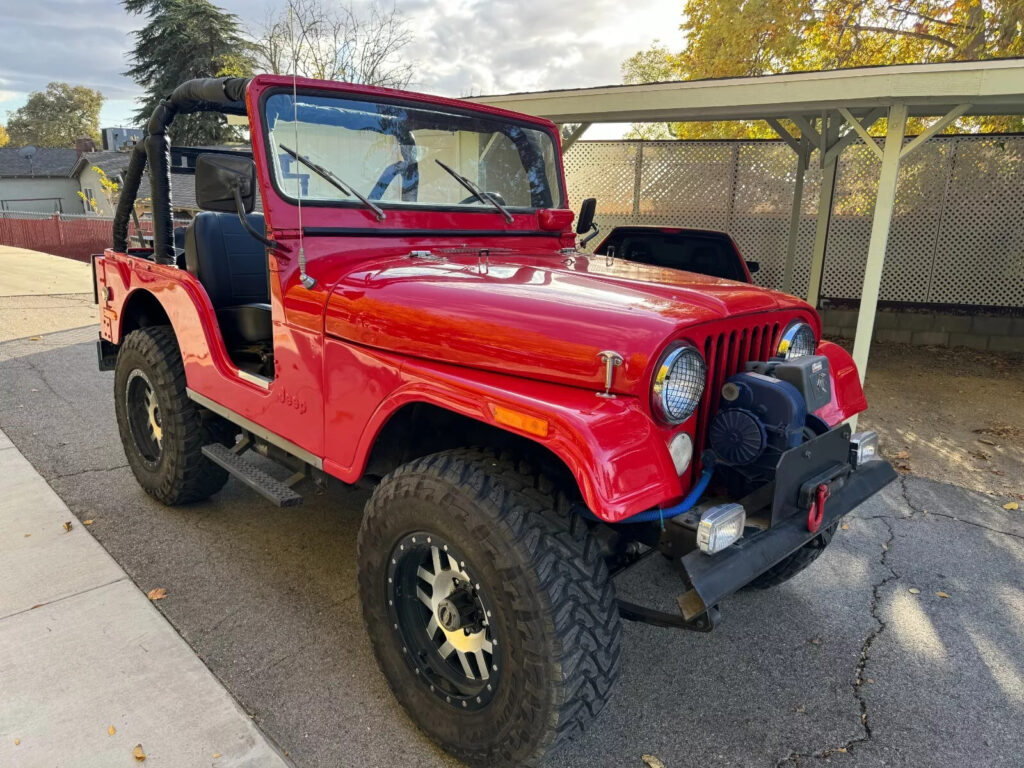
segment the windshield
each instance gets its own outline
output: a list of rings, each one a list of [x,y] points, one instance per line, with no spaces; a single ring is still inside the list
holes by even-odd
[[[383,207],[462,207],[468,210],[525,210],[562,207],[563,202],[554,138],[544,130],[483,115],[461,114],[434,107],[371,102],[339,97],[299,94],[297,104],[291,93],[275,93],[266,100],[265,109],[272,168],[277,187],[285,197],[312,204],[345,202],[360,206],[360,196]],[[315,172],[314,165],[326,173]]]

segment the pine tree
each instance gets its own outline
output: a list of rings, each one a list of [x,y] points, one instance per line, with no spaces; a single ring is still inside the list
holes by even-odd
[[[247,74],[251,71],[249,45],[242,37],[236,15],[225,12],[207,0],[124,0],[123,5],[129,13],[146,16],[148,23],[134,34],[136,43],[131,58],[132,67],[125,74],[145,88],[146,94],[140,101],[141,106],[134,118],[139,125],[148,121],[155,107],[181,83],[194,78]],[[168,132],[175,146],[220,144],[237,138],[235,130],[227,124],[224,116],[214,113],[197,113],[177,116]]]

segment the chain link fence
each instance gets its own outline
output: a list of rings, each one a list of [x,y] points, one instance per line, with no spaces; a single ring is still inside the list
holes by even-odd
[[[880,300],[899,303],[1015,307],[1024,306],[1024,136],[1014,135],[935,137],[902,163],[882,283]],[[622,224],[651,224],[724,230],[733,236],[746,258],[761,262],[756,282],[769,287],[782,288],[797,167],[795,153],[781,141],[578,141],[564,156],[571,201],[593,196],[598,198],[597,220],[603,232]],[[833,299],[859,299],[881,160],[864,144],[854,144],[840,158],[827,245],[822,296]],[[798,233],[793,293],[806,295],[822,173],[816,151],[807,171]]]

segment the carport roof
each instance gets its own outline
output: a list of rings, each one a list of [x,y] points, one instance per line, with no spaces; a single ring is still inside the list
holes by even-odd
[[[790,73],[765,76],[608,86],[473,97],[473,101],[541,116],[558,123],[737,120],[788,118],[795,114],[814,114],[842,107],[848,109],[875,108],[896,103],[906,104],[910,116],[941,116],[957,105],[971,104],[965,114],[999,115],[1024,113],[1024,58],[980,61],[901,65]]]

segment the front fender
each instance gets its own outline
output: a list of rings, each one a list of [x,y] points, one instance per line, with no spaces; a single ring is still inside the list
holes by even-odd
[[[342,467],[325,459],[325,470],[351,483],[360,477],[378,434],[393,414],[403,406],[417,402],[429,403],[539,442],[560,458],[574,475],[587,505],[601,519],[614,522],[679,496],[684,492],[662,436],[635,398],[622,396],[612,399],[598,398],[594,392],[577,388],[413,359],[401,364],[400,384],[380,403],[364,429],[356,451],[357,459],[353,467]],[[517,430],[495,421],[494,406],[500,406],[548,421],[547,434],[542,437]]]
[[[832,427],[866,410],[867,404],[857,367],[849,353],[842,347],[832,342],[822,341],[818,347],[818,353],[828,358],[831,383],[831,402],[814,413]]]

